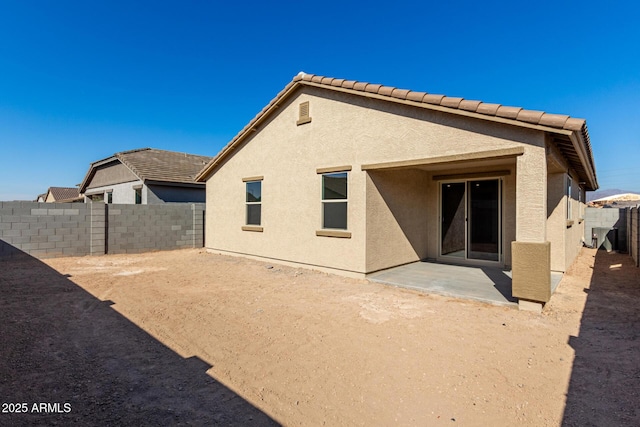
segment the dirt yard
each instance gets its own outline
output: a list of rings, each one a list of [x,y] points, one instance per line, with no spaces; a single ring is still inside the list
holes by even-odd
[[[0,260],[1,313],[0,391],[4,408],[15,413],[15,404],[27,403],[27,414],[0,413],[0,425],[40,424],[209,425],[431,425],[529,425],[533,426],[640,425],[640,274],[627,256],[585,249],[541,314],[430,295],[311,271],[189,250],[132,255],[51,259],[43,262],[27,257]]]

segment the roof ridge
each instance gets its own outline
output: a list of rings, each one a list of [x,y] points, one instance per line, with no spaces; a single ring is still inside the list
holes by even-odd
[[[300,72],[293,78],[292,82],[307,82],[323,86],[338,87],[349,90],[372,93],[386,97],[426,104],[430,104],[454,110],[461,110],[482,115],[498,117],[541,126],[577,132],[581,134],[584,140],[591,168],[595,171],[595,166],[590,139],[585,119],[572,117],[568,115],[551,113],[542,111],[525,109],[521,107],[507,106],[462,98],[431,94],[424,92],[416,91],[352,80],[346,80]]]
[[[549,127],[574,131],[581,131],[586,120],[577,118],[573,118],[567,115],[550,113],[513,106],[506,106],[501,104],[487,103],[477,100],[470,100],[460,97],[451,97],[444,95],[411,90],[353,80],[340,79],[301,72],[293,78],[293,82],[307,82],[324,86],[339,87],[349,90],[371,93],[387,97],[427,104],[436,105],[447,108],[467,111],[483,115],[499,117]]]
[[[152,148],[148,147],[143,147],[145,148],[140,148],[123,151],[115,153],[116,156],[120,154],[127,154],[135,152],[150,150],[152,150]]]
[[[588,156],[588,161],[593,171],[595,181],[595,166],[585,119],[573,118],[568,115],[547,113],[543,111],[528,110],[521,107],[517,107],[466,99],[461,97],[448,97],[443,95],[411,90],[352,80],[340,79],[306,73],[301,71],[252,119],[246,124],[200,172],[196,177],[196,181],[202,181],[222,158],[235,148],[236,143],[240,140],[277,106],[283,99],[300,85],[305,85],[343,91],[354,94],[358,92],[365,96],[375,95],[396,102],[400,101],[409,102],[414,105],[432,105],[455,114],[473,115],[478,118],[484,117],[494,117],[503,122],[513,121],[515,125],[522,122],[522,126],[541,126],[551,131],[555,129],[574,132],[583,140]]]
[[[124,151],[115,153],[115,155],[125,154],[129,154],[137,152],[146,151],[152,151],[168,153],[175,154],[183,154],[187,156],[202,157],[211,157],[211,156],[189,153],[181,151],[176,151],[156,148],[150,147],[144,147],[146,148],[141,148]]]

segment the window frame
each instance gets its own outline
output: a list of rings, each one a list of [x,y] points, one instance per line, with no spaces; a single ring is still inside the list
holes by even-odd
[[[567,204],[567,215],[566,219],[568,220],[572,220],[573,218],[572,205],[571,199],[572,201],[572,178],[568,173],[567,176],[566,188]]]
[[[94,202],[103,202],[104,204],[104,193],[95,193],[97,194],[93,194],[86,196],[91,200],[92,204]]]
[[[581,221],[584,217],[584,212],[586,201],[586,191],[582,185],[581,184],[578,188],[579,204],[579,218]]]
[[[321,174],[321,230],[330,230],[345,231],[349,230],[348,210],[349,204],[349,171],[345,170],[343,171],[338,171],[326,172]],[[345,204],[345,216],[344,220],[345,226],[344,228],[328,227],[326,226],[325,217],[325,204]],[[346,189],[344,198],[335,198],[329,199],[325,198],[325,177],[332,176],[336,176],[338,175],[344,175]]]
[[[263,177],[252,177],[243,179],[245,190],[245,217],[243,230],[248,231],[262,231],[262,192],[263,188],[262,183],[264,179]],[[260,187],[260,201],[248,201],[249,189],[249,185],[258,183]],[[257,224],[251,223],[249,221],[249,206],[255,206],[259,206],[259,220]]]

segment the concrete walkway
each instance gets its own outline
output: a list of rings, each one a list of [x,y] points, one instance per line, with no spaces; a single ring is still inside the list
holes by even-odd
[[[421,291],[427,293],[438,294],[458,298],[475,300],[497,305],[512,306],[517,306],[517,299],[512,296],[511,289],[511,271],[504,271],[498,267],[484,267],[451,265],[432,262],[416,262],[413,263],[370,274],[366,278],[372,281]],[[554,291],[563,275],[560,273],[552,273],[551,282]]]

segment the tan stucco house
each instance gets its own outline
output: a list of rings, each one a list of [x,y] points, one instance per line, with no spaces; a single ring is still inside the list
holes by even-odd
[[[211,157],[151,148],[141,148],[116,153],[111,157],[92,162],[80,186],[85,202],[98,202],[124,204],[157,204],[177,202],[201,203],[205,201],[205,187],[203,183],[195,181],[195,177]]]
[[[53,203],[76,202],[82,202],[84,198],[80,195],[78,187],[49,187],[46,193],[39,195],[36,201],[39,202]]]
[[[299,73],[195,178],[206,183],[206,246],[213,252],[250,256],[360,277],[380,270],[424,259],[461,264],[496,266],[513,270],[512,293],[522,301],[544,303],[551,297],[550,271],[566,271],[582,245],[585,191],[599,188],[586,123],[583,119],[367,83]]]

